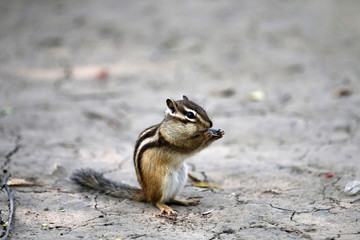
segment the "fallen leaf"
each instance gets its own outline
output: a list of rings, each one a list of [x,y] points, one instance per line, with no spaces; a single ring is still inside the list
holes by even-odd
[[[193,186],[201,188],[216,188],[222,190],[224,189],[220,188],[217,184],[208,184],[200,180],[196,177],[193,175],[189,173],[188,172],[188,177],[189,177]]]
[[[8,226],[8,222],[4,222],[6,223],[2,224],[3,227],[7,227]]]
[[[192,181],[197,182],[199,182],[202,181],[193,175],[189,173],[188,172],[188,176]]]
[[[40,185],[34,182],[23,179],[17,178],[11,178],[11,179],[7,181],[7,185],[10,186],[37,186]]]
[[[2,111],[5,115],[9,115],[12,114],[14,110],[13,107],[7,106],[8,107],[4,107]]]
[[[350,96],[352,94],[352,90],[351,89],[343,88],[338,88],[340,89],[336,89],[334,92],[335,97],[337,97],[337,98]]]
[[[253,91],[249,93],[248,98],[249,100],[254,101],[263,101],[265,99],[265,95],[266,96],[264,91],[260,90],[255,90],[257,91]]]
[[[224,189],[220,188],[217,184],[209,184],[202,182],[193,182],[192,180],[192,185],[196,187],[205,188],[215,188],[223,190]]]
[[[48,226],[49,225],[45,223],[41,225],[43,226],[44,227]]]
[[[230,97],[234,95],[235,95],[236,92],[235,89],[231,88],[227,88],[225,89],[219,90],[214,92],[214,94],[224,97]]]
[[[326,174],[325,176],[326,178],[330,178],[334,177],[334,174],[328,173],[330,174]]]
[[[274,190],[270,189],[265,191],[261,194],[268,194],[279,195],[280,193]]]
[[[102,81],[106,80],[109,76],[109,74],[108,70],[104,69],[99,70],[96,74],[95,79],[96,77],[96,80]]]

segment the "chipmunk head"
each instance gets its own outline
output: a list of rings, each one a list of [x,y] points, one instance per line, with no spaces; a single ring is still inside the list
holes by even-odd
[[[191,101],[184,95],[182,100],[175,101],[171,99],[167,99],[166,101],[168,109],[166,110],[167,118],[173,120],[174,131],[178,130],[190,136],[193,136],[212,127],[212,122],[209,118],[205,110],[201,107],[195,103]]]

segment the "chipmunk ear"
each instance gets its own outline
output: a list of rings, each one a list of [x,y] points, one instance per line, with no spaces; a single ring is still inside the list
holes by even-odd
[[[188,101],[189,101],[188,97],[184,95],[182,96],[183,98],[183,100]]]
[[[166,102],[167,105],[169,110],[170,110],[171,113],[175,113],[177,109],[177,104],[174,100],[170,99],[167,99]]]

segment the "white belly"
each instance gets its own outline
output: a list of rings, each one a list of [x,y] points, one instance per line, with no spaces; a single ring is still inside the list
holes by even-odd
[[[185,185],[187,174],[187,167],[183,163],[178,166],[178,167],[171,169],[174,171],[170,171],[173,173],[167,175],[165,182],[162,200],[162,202],[166,202],[176,197],[176,196],[183,187]]]

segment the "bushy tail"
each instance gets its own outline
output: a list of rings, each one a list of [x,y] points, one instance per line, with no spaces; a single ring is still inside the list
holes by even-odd
[[[91,169],[78,169],[73,172],[70,179],[82,187],[86,187],[92,189],[98,190],[104,193],[115,197],[133,199],[133,200],[142,201],[144,200],[142,190],[138,188],[129,185],[111,180],[104,177],[102,173],[97,172]]]

